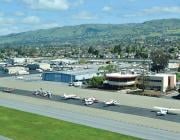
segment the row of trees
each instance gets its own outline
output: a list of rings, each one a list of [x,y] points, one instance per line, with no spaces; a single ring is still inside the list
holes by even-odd
[[[157,72],[157,73],[164,70],[167,66],[169,61],[169,55],[167,53],[160,49],[157,49],[153,51],[152,50],[151,55],[152,65],[151,70]],[[119,66],[110,64],[106,66],[103,66],[98,69],[100,74],[102,75],[100,76],[94,77],[89,81],[89,85],[92,87],[98,87],[102,86],[103,82],[105,79],[105,74],[108,73],[118,72],[119,70],[118,71],[118,67]],[[143,90],[144,92],[144,80],[145,80],[144,78],[145,74],[143,72],[142,76],[143,86],[142,84]]]
[[[118,53],[120,56],[124,53],[131,54],[131,53],[135,54],[135,58],[142,58],[147,59],[148,57],[149,52],[147,47],[139,46],[129,46],[125,47],[119,44],[120,45],[115,45],[112,50],[113,53]]]

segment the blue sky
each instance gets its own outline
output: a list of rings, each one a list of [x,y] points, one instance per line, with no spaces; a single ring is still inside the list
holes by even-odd
[[[95,23],[112,24],[133,23],[137,23],[145,21],[154,19],[171,18],[180,18],[180,0],[0,0],[0,35],[1,35],[39,29],[43,29],[60,26],[77,25],[82,24]]]

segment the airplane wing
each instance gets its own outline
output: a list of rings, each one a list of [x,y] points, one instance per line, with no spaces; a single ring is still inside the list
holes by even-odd
[[[168,108],[169,111],[180,111],[180,109],[172,108]]]
[[[153,108],[160,110],[164,110],[173,111],[180,111],[180,109],[170,108],[162,107],[154,106]]]
[[[166,108],[162,107],[155,106],[152,108],[160,110],[164,109]]]

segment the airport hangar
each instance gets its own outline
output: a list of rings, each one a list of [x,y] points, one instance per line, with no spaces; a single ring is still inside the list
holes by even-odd
[[[60,71],[48,72],[44,72],[42,75],[42,80],[48,81],[52,81],[61,82],[68,83],[78,81],[85,81],[90,79],[95,76],[97,76],[97,70],[93,70],[95,69],[91,70],[84,70],[76,71],[78,70],[74,71]]]

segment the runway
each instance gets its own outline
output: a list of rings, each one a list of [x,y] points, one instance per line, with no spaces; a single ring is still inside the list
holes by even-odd
[[[5,99],[0,99],[0,105],[3,106],[20,110],[34,113],[59,119],[72,122],[89,126],[97,128],[99,128],[111,131],[128,135],[134,136],[145,139],[156,140],[161,140],[159,139],[168,140],[175,140],[179,139],[180,135],[179,133],[171,132],[169,131],[152,128],[147,127],[139,125],[132,124],[119,121],[117,121],[101,117],[91,116],[86,114],[74,112],[56,108],[43,106],[41,105],[35,105],[23,102]]]
[[[180,123],[180,114],[168,114],[164,116],[157,116],[155,111],[154,111],[151,109],[135,107],[123,105],[109,106],[104,106],[104,103],[101,101],[97,102],[99,103],[95,103],[91,105],[87,106],[88,107],[100,109],[116,112],[128,114],[140,116],[151,118],[159,119],[164,120]],[[69,104],[77,105],[81,106],[85,106],[81,99],[73,99],[65,100],[59,95],[53,95],[51,99],[47,98],[48,97],[35,96],[33,95],[33,91],[23,90],[19,89],[15,89],[12,93],[7,93],[3,92],[6,94],[15,94],[37,98],[48,100],[49,100],[66,103]],[[4,90],[3,89],[3,87],[0,87],[0,91]]]

